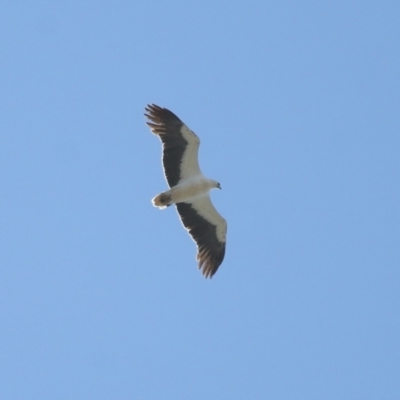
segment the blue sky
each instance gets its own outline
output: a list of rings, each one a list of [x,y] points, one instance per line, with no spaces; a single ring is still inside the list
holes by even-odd
[[[332,1],[150,2],[44,2],[2,2],[0,6],[0,244],[0,399],[400,399],[400,184],[400,3],[393,1]],[[205,280],[196,268],[194,243],[182,228],[174,209],[160,211],[151,206],[150,199],[166,187],[160,163],[161,145],[145,126],[144,106],[151,102],[172,110],[201,137],[200,160],[204,174],[221,182],[223,190],[211,193],[215,205],[228,222],[227,256],[213,280]]]

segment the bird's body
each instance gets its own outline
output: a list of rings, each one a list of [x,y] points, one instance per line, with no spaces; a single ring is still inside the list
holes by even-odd
[[[195,179],[189,179],[180,183],[169,190],[158,195],[152,200],[154,206],[161,208],[164,208],[172,204],[190,201],[198,197],[203,195],[207,195],[211,189],[216,187],[216,182],[201,176],[200,176]]]
[[[148,105],[146,117],[150,120],[148,124],[153,133],[159,136],[163,144],[163,161],[164,173],[170,189],[154,197],[152,201],[154,206],[162,208],[175,204],[179,215],[184,226],[190,233],[198,248],[197,260],[204,276],[211,277],[216,271],[223,260],[225,252],[227,224],[225,220],[217,211],[212,204],[209,195],[209,191],[214,188],[220,188],[220,184],[216,181],[203,176],[198,165],[198,152],[200,140],[177,116],[167,109],[154,105]]]

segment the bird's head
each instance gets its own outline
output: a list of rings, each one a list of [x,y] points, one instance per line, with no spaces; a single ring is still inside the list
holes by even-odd
[[[220,183],[214,180],[209,180],[209,185],[210,189],[221,189],[221,187]]]

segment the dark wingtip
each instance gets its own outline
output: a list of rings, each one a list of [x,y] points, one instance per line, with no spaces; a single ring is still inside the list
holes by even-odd
[[[145,107],[145,111],[149,113],[153,113],[158,111],[158,112],[163,110],[164,109],[159,106],[155,104],[149,104]],[[146,113],[145,115],[147,116]]]
[[[199,262],[198,266],[202,273],[205,278],[212,278],[219,268],[223,261],[225,253],[225,245],[218,254],[211,255],[209,254],[200,252],[198,256],[198,260]]]
[[[148,104],[145,108],[146,113],[144,115],[150,120],[154,122],[158,122],[162,121],[164,122],[168,120],[175,120],[175,122],[182,122],[175,114],[168,109],[166,108],[161,107],[155,104]]]

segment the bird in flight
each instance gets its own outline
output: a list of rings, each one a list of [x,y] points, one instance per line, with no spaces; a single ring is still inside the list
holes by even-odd
[[[159,136],[163,146],[162,160],[165,177],[170,189],[155,196],[152,200],[154,206],[162,209],[175,204],[182,223],[197,245],[197,256],[198,266],[204,276],[210,278],[214,275],[224,258],[226,245],[227,222],[218,212],[212,204],[209,194],[210,190],[216,188],[221,189],[220,183],[214,180],[206,178],[201,172],[198,162],[198,152],[200,141],[196,134],[192,131],[173,113],[167,109],[151,104],[146,107],[147,124],[155,135]]]

